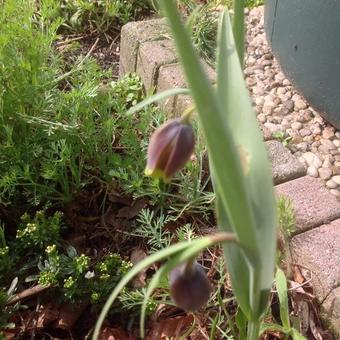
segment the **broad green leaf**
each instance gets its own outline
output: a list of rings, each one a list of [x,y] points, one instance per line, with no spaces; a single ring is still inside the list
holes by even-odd
[[[290,324],[289,315],[288,298],[287,283],[285,275],[283,271],[279,268],[278,268],[276,273],[276,277],[275,278],[277,291],[280,304],[280,315],[283,326],[287,331],[291,328]]]
[[[249,95],[244,82],[242,70],[235,45],[228,12],[224,11],[220,23],[218,43],[219,49],[218,53],[217,84],[218,98],[220,106],[224,108],[224,119],[227,125],[232,127],[233,140],[239,150],[243,165],[244,180],[247,190],[247,198],[251,203],[250,209],[252,213],[255,231],[253,242],[258,245],[261,261],[261,268],[255,274],[260,274],[258,286],[256,289],[257,279],[254,277],[254,295],[256,290],[260,291],[258,316],[264,312],[267,302],[268,294],[272,284],[274,272],[275,260],[276,236],[277,221],[275,199],[273,191],[272,177],[263,138],[257,123],[255,113],[252,107]],[[236,225],[240,228],[245,228],[241,225]]]

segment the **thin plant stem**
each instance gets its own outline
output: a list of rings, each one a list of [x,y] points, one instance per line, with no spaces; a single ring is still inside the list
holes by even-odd
[[[247,336],[247,340],[258,340],[259,336],[260,326],[260,322],[258,321],[249,321],[248,326]]]
[[[196,108],[195,106],[192,106],[190,107],[184,111],[180,119],[181,123],[186,124],[190,124],[190,119],[193,113],[195,112]]]

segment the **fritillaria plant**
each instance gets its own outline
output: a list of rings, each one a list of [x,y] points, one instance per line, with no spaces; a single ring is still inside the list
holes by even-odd
[[[225,260],[231,279],[234,293],[239,306],[238,318],[246,321],[246,330],[240,331],[240,339],[254,340],[259,338],[261,323],[268,305],[268,299],[274,276],[277,221],[275,201],[271,173],[264,144],[244,81],[242,67],[244,30],[243,0],[234,0],[233,13],[233,25],[231,25],[229,12],[225,10],[221,15],[217,43],[217,83],[215,88],[211,85],[203,69],[198,56],[191,43],[190,37],[183,25],[174,0],[161,0],[159,3],[168,19],[186,77],[190,89],[174,89],[158,94],[135,107],[132,111],[138,110],[145,105],[172,95],[189,92],[194,101],[198,118],[204,134],[209,155],[211,175],[216,197],[216,210],[219,232],[197,239],[178,243],[151,255],[135,265],[116,287],[105,304],[94,331],[93,339],[98,339],[100,328],[112,304],[126,284],[142,270],[156,262],[168,260],[155,274],[149,283],[141,313],[141,337],[144,337],[144,324],[147,301],[163,276],[170,274],[170,291],[174,301],[184,310],[195,311],[207,302],[212,287],[203,269],[195,260],[198,254],[208,247],[222,243]],[[149,147],[146,174],[162,178],[167,182],[183,166],[193,152],[194,144],[194,136],[189,120],[189,115],[185,114],[182,118],[168,122],[156,130],[151,139]]]

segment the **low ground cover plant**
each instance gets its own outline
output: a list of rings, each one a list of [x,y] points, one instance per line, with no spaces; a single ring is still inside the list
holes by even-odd
[[[38,8],[35,2],[11,0],[1,3],[0,24],[1,28],[0,51],[0,207],[1,211],[0,260],[0,284],[3,294],[4,315],[0,327],[7,327],[18,305],[7,304],[13,294],[37,286],[48,287],[49,296],[57,297],[57,301],[73,303],[90,300],[93,306],[99,306],[130,266],[129,258],[118,254],[127,242],[119,244],[108,229],[109,209],[118,209],[146,197],[151,208],[155,203],[162,208],[173,205],[172,215],[174,220],[187,211],[210,205],[209,200],[204,200],[187,206],[188,199],[201,197],[201,183],[196,177],[201,165],[200,159],[187,167],[191,170],[180,175],[190,181],[194,178],[198,185],[194,188],[181,184],[171,193],[166,193],[158,182],[144,177],[145,157],[149,135],[164,119],[163,113],[155,107],[150,107],[135,114],[128,114],[128,109],[141,101],[144,95],[142,83],[136,75],[128,75],[116,82],[112,81],[112,69],[102,70],[92,55],[72,54],[72,43],[65,52],[57,50],[65,20],[57,14],[60,2],[51,0],[41,1]],[[86,229],[86,235],[105,233],[107,241],[97,242],[98,236],[83,252],[78,250],[85,245],[74,247],[67,240],[82,227]],[[144,291],[127,289],[119,304],[118,311],[134,308],[142,303]],[[170,220],[163,212],[154,211],[160,221]],[[131,222],[131,227],[137,230],[143,226],[142,222]],[[155,305],[152,301],[147,305],[150,312],[154,309]],[[150,243],[159,248],[157,241],[150,239]],[[87,254],[92,247],[96,248],[94,253]],[[136,232],[136,239],[140,240],[141,235]],[[10,293],[6,292],[14,281]]]
[[[151,8],[149,0],[116,0],[112,1],[100,0],[95,1],[73,0],[65,0],[60,1],[56,9],[57,14],[64,19],[63,27],[72,32],[84,32],[84,30],[92,33],[96,32],[101,33],[105,33],[113,30],[116,24],[124,24],[135,19],[146,10]]]

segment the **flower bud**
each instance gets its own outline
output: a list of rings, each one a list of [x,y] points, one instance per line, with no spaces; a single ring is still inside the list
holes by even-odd
[[[147,160],[147,166],[145,172],[145,174],[149,176],[161,178],[165,181],[169,181],[177,171],[179,171],[190,158],[194,150],[194,146],[195,142],[193,129],[191,125],[183,122],[179,119],[175,119],[167,122],[158,128],[152,135],[148,149]]]
[[[193,263],[186,263],[174,269],[170,272],[170,293],[177,306],[186,311],[195,311],[199,309],[208,302],[211,291],[211,285],[207,276],[202,266],[195,262]]]

